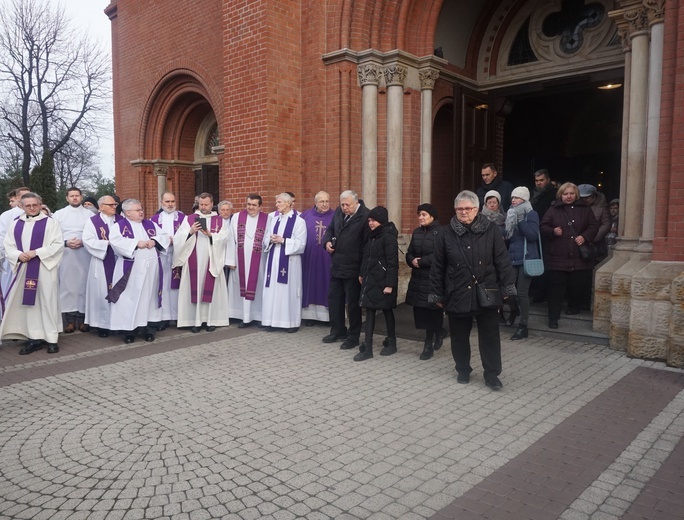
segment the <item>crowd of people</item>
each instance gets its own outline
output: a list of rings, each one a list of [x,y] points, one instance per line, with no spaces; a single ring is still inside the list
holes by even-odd
[[[215,202],[209,192],[198,195],[191,215],[177,210],[175,193],[163,193],[158,213],[146,219],[141,201],[107,196],[85,199],[76,187],[67,189],[67,206],[51,214],[37,194],[20,187],[8,194],[11,209],[0,215],[1,305],[0,340],[24,340],[19,354],[30,354],[47,346],[47,353],[59,352],[58,335],[93,330],[101,337],[119,333],[127,344],[139,338],[154,342],[157,331],[174,326],[198,333],[237,323],[239,328],[255,326],[267,331],[296,333],[302,325],[329,324],[330,332],[321,339],[323,343],[341,342],[340,350],[358,349],[353,361],[373,359],[376,311],[383,312],[387,333],[379,353],[385,357],[397,352],[395,315],[399,280],[398,231],[384,206],[368,209],[354,191],[343,191],[334,210],[328,192],[316,193],[313,207],[301,213],[295,209],[295,195],[287,191],[275,196],[275,212],[265,212],[261,195],[248,194],[244,209],[234,214],[231,201]],[[442,324],[447,313],[458,383],[469,383],[471,370],[470,331],[475,320],[485,384],[494,390],[501,389],[500,309],[504,300],[512,310],[504,322],[511,327],[520,318],[512,340],[527,338],[532,278],[524,267],[525,260],[545,258],[546,275],[536,278],[538,292],[548,299],[550,328],[557,328],[563,303],[568,296],[567,315],[588,307],[592,268],[609,252],[606,245],[617,236],[617,199],[609,207],[594,186],[566,183],[555,189],[546,170],[537,171],[532,192],[525,186],[515,187],[503,180],[492,163],[482,167],[483,182],[476,192],[462,191],[454,200],[454,216],[442,227],[435,206],[425,202],[417,207],[417,223],[404,259],[412,272],[405,300],[413,309],[415,328],[426,332],[420,360],[430,360],[449,333]],[[586,242],[596,244],[594,258],[583,258],[578,250]],[[363,342],[361,337],[364,309],[366,317]]]

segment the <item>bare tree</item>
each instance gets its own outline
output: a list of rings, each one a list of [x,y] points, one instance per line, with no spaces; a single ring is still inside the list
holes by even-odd
[[[21,159],[21,171],[24,182],[28,184],[31,165],[39,163],[46,153],[62,164],[74,150],[93,150],[92,141],[97,141],[98,121],[97,115],[109,109],[106,103],[109,93],[109,57],[85,35],[78,34],[71,27],[61,6],[56,6],[49,0],[5,0],[6,8],[0,9],[0,120],[0,144],[19,152]]]

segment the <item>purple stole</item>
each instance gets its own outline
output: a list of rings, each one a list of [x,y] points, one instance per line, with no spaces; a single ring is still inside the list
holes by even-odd
[[[188,260],[190,278],[191,298],[191,303],[198,304],[197,296],[198,290],[198,269],[196,248],[197,246],[197,232],[195,235],[195,244]],[[212,301],[215,282],[215,278],[210,272],[208,262],[205,276],[205,280],[202,295],[202,302],[209,303]],[[217,233],[221,230],[223,222],[223,218],[219,215],[212,216],[209,228],[212,234]],[[188,216],[188,223],[192,226],[202,216],[195,213]]]
[[[113,276],[116,260],[114,252],[110,244],[108,245],[105,256],[103,260],[104,269],[108,290],[112,290]],[[109,228],[102,218],[100,212],[90,219],[94,226],[100,240],[109,240]],[[123,217],[115,214],[114,219],[114,224],[124,218]]]
[[[24,288],[22,304],[29,306],[35,305],[40,267],[40,259],[36,256],[26,263],[27,267]],[[33,228],[30,243],[29,250],[35,250],[43,245],[48,218],[37,220]],[[22,241],[22,237],[25,221],[21,218],[17,219],[14,231],[15,242],[19,251],[24,252]]]
[[[248,214],[246,210],[242,210],[238,215],[237,231],[238,269],[240,288],[240,295],[246,299],[252,301],[255,299],[262,251],[262,245],[268,219],[268,214],[259,212],[250,262],[250,272],[249,279],[245,281],[245,262],[244,255],[246,224]]]
[[[279,283],[288,284],[288,271],[286,267],[287,263],[287,256],[285,253],[285,246],[283,242],[280,248],[280,253],[278,263],[279,268],[283,266],[278,272],[277,282]],[[287,220],[283,234],[282,233],[283,238],[291,238],[294,225],[298,215],[294,212]],[[265,284],[266,288],[270,286],[271,270],[275,247],[271,247],[269,253],[267,269],[267,278]],[[275,225],[273,233],[277,235],[281,219]]]
[[[134,263],[134,259],[123,258],[123,275],[112,288],[106,298],[110,303],[116,303],[125,289],[130,277],[130,273]],[[134,233],[128,225],[130,223],[127,219],[123,218],[115,223],[119,226],[122,237],[131,239],[135,239]],[[158,307],[161,307],[162,299],[163,270],[158,250],[157,252],[158,266],[159,270],[158,281]],[[148,219],[143,219],[142,224],[147,234],[151,238],[156,236],[156,229],[154,223]]]
[[[170,289],[179,289],[180,285],[181,273],[182,267],[177,267],[172,269],[170,284]],[[186,215],[179,211],[177,211],[173,223],[173,233],[175,234],[183,221]],[[157,213],[149,219],[161,228],[161,213]]]

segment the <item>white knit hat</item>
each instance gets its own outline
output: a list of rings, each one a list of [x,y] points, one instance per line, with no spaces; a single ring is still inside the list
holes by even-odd
[[[519,186],[514,189],[511,194],[511,197],[516,197],[524,200],[525,201],[529,201],[530,197],[530,193],[528,188],[524,186]]]
[[[486,194],[484,198],[485,203],[491,197],[495,197],[498,201],[500,205],[501,202],[501,197],[498,191],[494,190],[489,190]]]

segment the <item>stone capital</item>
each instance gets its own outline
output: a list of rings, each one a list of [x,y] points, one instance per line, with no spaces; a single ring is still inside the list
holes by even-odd
[[[358,64],[357,69],[358,79],[361,87],[368,85],[373,85],[378,86],[380,81],[380,68],[376,64],[372,63],[367,63],[363,64]]]
[[[419,75],[420,85],[421,90],[430,90],[434,89],[435,83],[439,76],[439,71],[435,69],[427,69],[419,71]]]
[[[408,70],[406,67],[400,65],[394,64],[384,68],[383,73],[385,78],[385,82],[387,87],[394,86],[403,86]]]
[[[168,166],[164,165],[155,165],[154,168],[154,175],[157,176],[162,176],[166,177],[168,173]]]
[[[637,7],[637,8],[626,10],[623,15],[624,19],[627,23],[628,35],[630,39],[648,32],[649,26],[649,18],[647,9],[644,7]]]
[[[643,0],[643,4],[646,10],[649,21],[651,25],[657,23],[664,23],[664,16],[665,0]]]

